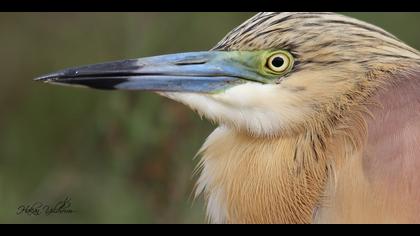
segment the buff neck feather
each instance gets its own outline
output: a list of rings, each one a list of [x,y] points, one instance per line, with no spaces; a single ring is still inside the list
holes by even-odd
[[[310,131],[292,136],[269,138],[252,137],[225,127],[220,127],[212,133],[202,148],[202,171],[197,188],[197,193],[204,193],[208,202],[208,214],[211,222],[218,223],[309,223],[313,221],[314,210],[323,205],[324,192],[329,176],[333,175],[336,157],[345,158],[352,155],[362,143],[355,143],[355,140],[363,140],[360,130],[366,130],[364,123],[360,122],[351,126],[358,126],[357,133],[343,129],[332,132],[331,136],[323,136]]]

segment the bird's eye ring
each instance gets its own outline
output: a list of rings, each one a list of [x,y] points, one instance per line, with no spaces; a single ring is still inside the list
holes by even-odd
[[[285,72],[292,67],[293,60],[291,56],[288,53],[284,52],[277,52],[269,57],[267,61],[267,68],[269,69],[274,73],[278,74],[279,73],[283,73]]]

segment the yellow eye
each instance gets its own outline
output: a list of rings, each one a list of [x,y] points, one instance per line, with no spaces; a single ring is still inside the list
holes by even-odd
[[[286,71],[292,67],[293,60],[291,56],[288,53],[284,52],[279,52],[270,56],[268,60],[267,61],[267,66],[272,72],[277,73],[282,73]]]

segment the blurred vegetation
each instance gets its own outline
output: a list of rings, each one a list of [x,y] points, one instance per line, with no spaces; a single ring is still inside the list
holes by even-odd
[[[63,68],[106,61],[186,51],[208,50],[231,29],[253,15],[253,13],[0,13],[0,173],[0,223],[204,223],[204,205],[202,199],[193,201],[192,194],[194,183],[192,172],[197,160],[193,160],[194,155],[214,127],[183,106],[151,93],[127,92],[119,91],[107,92],[47,85],[33,82],[31,78]],[[420,49],[419,13],[344,13],[378,25],[393,33],[413,47]],[[73,214],[42,216],[16,215],[18,205],[39,201],[52,204],[67,197],[71,197]]]

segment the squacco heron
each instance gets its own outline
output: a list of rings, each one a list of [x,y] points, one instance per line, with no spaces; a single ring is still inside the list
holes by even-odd
[[[209,51],[183,53],[103,63],[67,69],[41,77],[36,80],[54,84],[82,86],[91,88],[152,91],[188,106],[219,126],[208,138],[199,152],[202,158],[199,167],[200,173],[195,194],[204,196],[207,203],[207,214],[210,222],[218,223],[420,223],[420,53],[383,29],[361,21],[335,13],[322,13],[294,12],[290,13],[259,13],[236,28]]]

